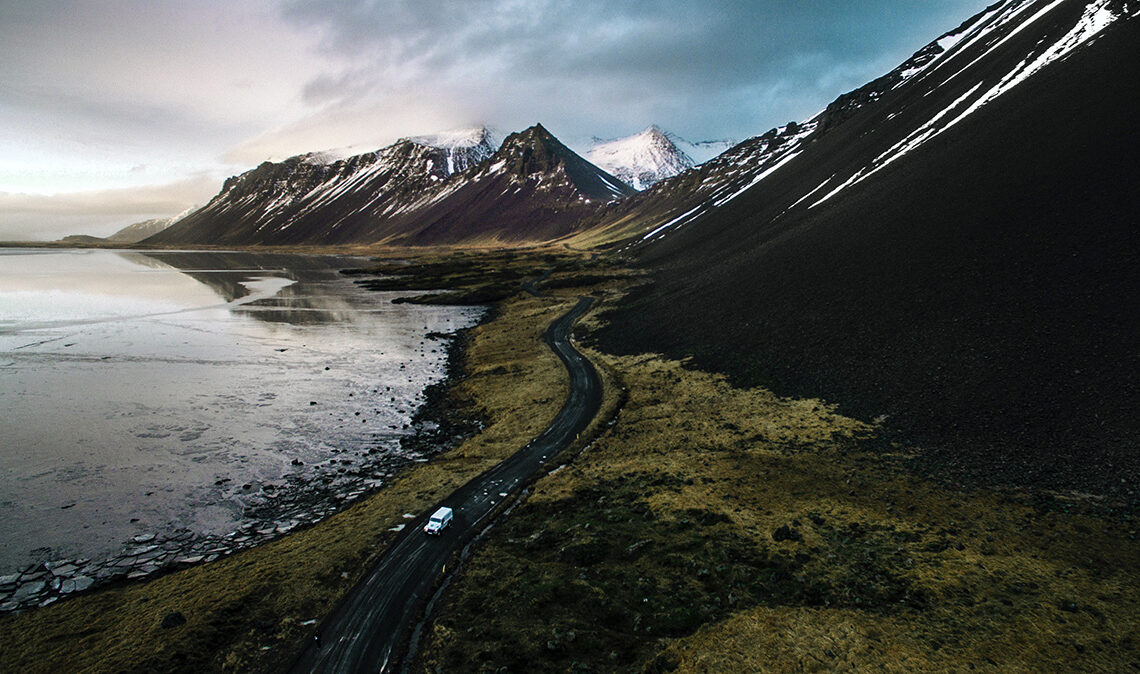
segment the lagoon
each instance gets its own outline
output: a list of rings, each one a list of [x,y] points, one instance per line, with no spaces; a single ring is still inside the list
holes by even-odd
[[[263,534],[279,533],[327,514],[383,483],[399,463],[421,459],[400,448],[427,386],[446,376],[446,341],[437,337],[476,324],[483,309],[392,304],[398,293],[363,291],[338,270],[365,264],[361,258],[221,252],[0,249],[0,576],[46,562],[79,560],[94,574],[102,561],[123,557],[142,542],[166,543],[166,558],[149,551],[153,568],[178,555],[223,553]]]

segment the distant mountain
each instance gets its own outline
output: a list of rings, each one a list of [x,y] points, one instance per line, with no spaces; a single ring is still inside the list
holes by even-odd
[[[804,122],[792,122],[742,142],[699,166],[697,170],[657,184],[609,213],[609,223],[621,221],[627,233],[647,240],[663,238],[668,230],[679,228],[714,213],[779,172],[779,183],[791,171],[805,174],[804,182],[788,179],[798,193],[782,207],[811,208],[877,172],[952,127],[1053,62],[1066,57],[1118,19],[1135,15],[1137,0],[1005,0],[990,7],[925,46],[894,70],[851,92],[840,96],[815,117]],[[835,129],[853,130],[852,120],[869,108],[882,114],[865,120],[848,146],[826,140],[845,137]],[[1013,40],[1034,32],[1030,28],[1049,32],[1038,45],[1015,47]],[[791,170],[782,167],[806,152],[812,159],[799,159]],[[862,147],[877,154],[866,159],[858,154]],[[977,76],[973,79],[962,76],[967,69]]]
[[[59,243],[76,246],[85,246],[101,244],[105,244],[108,240],[103,238],[89,235],[67,235],[58,240]]]
[[[495,151],[492,138],[486,128],[434,137],[403,139],[384,149],[339,159],[313,152],[275,163],[269,162],[225,182],[221,192],[206,205],[148,242],[155,243],[321,243],[324,236],[340,242],[356,240],[353,235],[386,214],[396,213],[459,171],[486,159]]]
[[[582,158],[559,141],[540,124],[507,137],[498,152],[487,160],[450,180],[411,205],[401,218],[390,223],[390,242],[420,245],[471,242],[537,242],[553,240],[579,231],[586,217],[635,192],[631,187]]]
[[[721,154],[739,143],[739,139],[711,139],[696,141],[690,141],[676,134],[666,133],[670,140],[696,164],[701,164]]]
[[[654,271],[651,280],[616,315],[602,342],[622,352],[662,351],[729,374],[740,383],[769,385],[784,393],[823,397],[868,420],[878,418],[925,450],[920,460],[943,478],[1013,482],[1125,497],[1140,476],[1140,313],[1140,256],[1134,228],[1140,216],[1140,144],[1133,93],[1140,88],[1140,2],[1116,0],[1006,0],[988,8],[924,47],[896,69],[835,101],[813,119],[780,127],[613,206],[594,224],[595,230],[625,236],[624,253]]]
[[[165,229],[172,223],[170,218],[155,218],[131,224],[106,237],[105,240],[126,243],[137,243]]]
[[[667,134],[654,124],[640,133],[620,139],[595,143],[586,155],[591,162],[612,174],[638,190],[642,190],[666,178],[672,177],[694,166],[693,160],[677,146]]]
[[[818,128],[818,122],[814,120],[803,125],[792,122],[741,143],[690,171],[656,182],[643,192],[607,212],[601,223],[591,223],[590,229],[606,230],[610,237],[632,236],[642,240],[661,238],[667,230],[698,218],[705,213],[713,211],[745,192],[776,170],[796,154],[801,142]],[[636,245],[637,241],[631,241],[627,247]]]
[[[268,162],[240,176],[228,179],[220,192],[207,205],[146,242],[160,244],[227,244],[448,243],[472,240],[525,241],[570,233],[580,215],[635,190],[574,154],[540,126],[509,136],[496,152],[486,129],[404,139],[380,150],[327,163],[318,155],[300,155],[275,164]]]
[[[199,208],[193,207],[171,217],[151,219],[129,225],[106,237],[106,241],[118,243],[137,243],[166,229]]]

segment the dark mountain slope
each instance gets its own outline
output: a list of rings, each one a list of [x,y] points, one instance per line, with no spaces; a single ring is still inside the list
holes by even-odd
[[[497,151],[490,147],[486,133],[469,139],[476,143],[465,147],[430,145],[431,139],[406,139],[380,150],[327,164],[311,154],[267,164],[227,181],[220,193],[206,206],[150,240],[154,244],[333,244],[350,243],[433,244],[491,241],[511,242],[544,240],[572,232],[584,215],[634,190],[576,155],[539,125],[507,138]]]
[[[860,97],[798,156],[755,186],[640,248],[642,259],[656,265],[655,282],[623,307],[602,342],[621,351],[662,350],[729,373],[740,382],[767,384],[784,393],[821,396],[868,420],[886,414],[888,426],[927,449],[923,460],[946,475],[1090,491],[1132,499],[1140,468],[1140,380],[1140,294],[1136,229],[1140,200],[1140,145],[1133,94],[1140,86],[1140,20],[1120,20],[1091,44],[1052,64],[884,168],[869,173],[814,208],[809,205],[867,168],[972,89],[978,96],[1030,54],[1050,31],[1067,30],[1086,7],[1071,1],[1010,38],[996,51],[953,78],[927,70],[902,87]],[[924,87],[923,80],[938,77],[939,88]]]
[[[393,242],[407,244],[446,244],[483,241],[516,242],[552,240],[579,230],[584,219],[605,204],[636,192],[631,187],[586,161],[564,145],[539,124],[507,137],[499,151],[484,163],[458,176],[409,213],[401,228],[404,233],[394,237]]]
[[[401,140],[390,147],[325,164],[319,156],[301,155],[276,163],[266,162],[253,170],[227,180],[219,194],[204,207],[147,242],[162,244],[279,244],[337,242],[353,241],[373,229],[380,213],[397,209],[450,177],[448,158],[455,153],[452,149],[431,147],[412,140]],[[491,153],[487,147],[480,159]]]

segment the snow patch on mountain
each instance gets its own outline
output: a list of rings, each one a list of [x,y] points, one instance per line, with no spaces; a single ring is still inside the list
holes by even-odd
[[[976,95],[985,83],[978,83],[940,112],[839,185],[809,207],[816,207],[848,188],[875,174],[901,157],[955,126],[967,117],[1024,81],[1048,65],[1067,56],[1080,46],[1090,41],[1124,14],[1115,12],[1111,7],[1113,0],[1093,0],[1086,7],[1081,17],[1069,31],[1051,44],[1040,43],[1034,53],[1030,54],[984,93]],[[1054,0],[1018,25],[978,57],[952,75],[947,81],[956,77],[982,58],[991,53],[1027,27],[1043,17],[1061,4],[1064,0]],[[998,19],[998,23],[1005,23],[1028,8],[1028,3],[1017,7],[1002,7],[1009,12]],[[994,29],[979,20],[980,33],[989,33]],[[970,42],[976,42],[977,35]]]
[[[662,180],[679,174],[695,165],[692,159],[681,150],[665,132],[654,124],[640,133],[624,138],[595,144],[587,153],[586,157],[589,161],[638,190],[643,190]]]
[[[406,139],[416,144],[446,151],[445,177],[461,172],[484,161],[493,155],[500,146],[502,139],[497,133],[486,127],[478,127],[443,132],[435,134],[411,137]]]
[[[723,206],[740,196],[784,166],[802,152],[804,141],[818,129],[818,116],[804,125],[792,122],[739,144],[698,168],[706,175],[696,192],[701,196],[698,205],[675,217],[642,236],[642,241],[658,239],[694,221],[710,211]]]
[[[497,150],[502,140],[501,134],[487,127],[475,127],[448,131],[428,135],[414,136],[407,139],[419,144],[440,149],[447,149],[470,148],[482,146],[492,146],[492,151]]]

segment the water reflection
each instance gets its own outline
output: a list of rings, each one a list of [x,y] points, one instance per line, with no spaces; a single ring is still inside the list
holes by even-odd
[[[175,269],[213,290],[229,304],[248,296],[250,280],[271,275],[289,279],[295,282],[267,298],[233,307],[259,321],[300,325],[355,322],[359,313],[377,311],[372,304],[363,302],[357,297],[345,294],[339,285],[328,283],[329,276],[348,266],[359,264],[360,260],[335,257],[299,257],[295,255],[237,252],[127,252],[121,253],[125,258],[140,264]]]
[[[249,518],[253,500],[291,484],[324,485],[334,496],[349,477],[366,480],[397,447],[425,386],[443,376],[445,351],[425,336],[430,332],[451,332],[477,321],[480,310],[390,303],[395,294],[362,291],[337,270],[360,265],[360,259],[229,252],[164,252],[56,251],[14,254],[0,250],[0,463],[0,575],[31,561],[112,555],[133,536],[184,527],[202,535],[223,535]],[[297,516],[268,509],[258,516]]]

